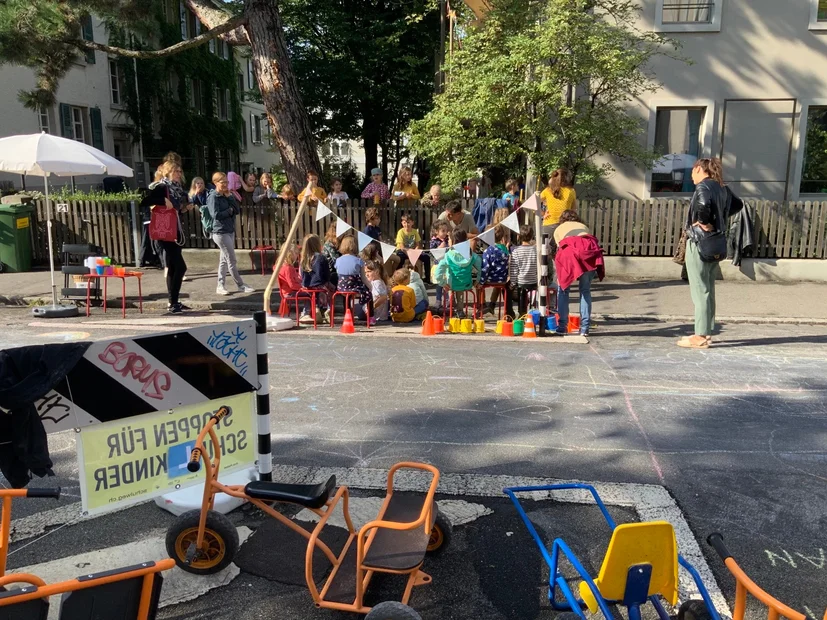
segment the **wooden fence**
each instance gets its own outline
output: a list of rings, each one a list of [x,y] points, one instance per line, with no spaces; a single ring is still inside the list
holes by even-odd
[[[601,242],[607,254],[625,256],[671,256],[685,218],[688,205],[686,201],[666,200],[652,201],[603,200],[580,202],[578,209],[584,221]],[[795,202],[783,203],[749,200],[754,216],[754,256],[768,258],[827,258],[827,202]],[[69,212],[53,214],[54,245],[57,260],[63,243],[91,243],[101,246],[106,254],[122,264],[134,264],[135,258],[132,237],[133,227],[142,225],[132,221],[130,202],[70,202]],[[260,245],[281,246],[298,211],[298,203],[286,203],[268,207],[244,206],[236,221],[236,248],[249,249]],[[380,210],[383,239],[392,243],[401,224],[402,213],[411,212],[424,239],[429,239],[431,225],[440,215],[441,211],[418,207],[410,209],[386,208]],[[188,248],[215,248],[213,241],[204,237],[199,212],[193,209],[181,218]],[[45,227],[45,203],[36,202],[35,224],[32,228],[35,263],[45,263],[48,258]],[[372,205],[369,201],[353,200],[333,212],[360,231],[365,227],[365,210]],[[308,209],[303,216],[294,242],[298,243],[305,234],[313,233],[322,237],[334,219],[328,216],[316,222],[314,210]],[[465,201],[466,210],[473,211],[472,201]]]

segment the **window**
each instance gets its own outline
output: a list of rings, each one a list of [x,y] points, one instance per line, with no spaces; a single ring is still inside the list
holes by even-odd
[[[262,135],[261,128],[260,119],[255,113],[251,113],[250,117],[251,135],[251,140],[252,144],[257,145],[262,144]]]
[[[111,59],[109,60],[110,80],[110,85],[111,103],[114,105],[119,105],[122,103],[121,90],[121,82],[119,66],[117,61]]]
[[[351,157],[350,156],[350,144],[348,143],[342,143],[341,146],[341,156],[347,158]]]
[[[215,98],[217,105],[217,115],[220,120],[228,120],[229,116],[229,90],[216,88]]]
[[[237,83],[238,95],[240,100],[244,101],[244,76],[240,71],[237,75]]]
[[[50,109],[46,107],[41,106],[38,111],[39,131],[45,133],[51,133],[50,120]]]
[[[673,193],[692,193],[695,187],[691,177],[691,172],[695,162],[703,151],[703,131],[706,109],[702,107],[659,107],[655,111],[654,149],[665,155],[654,164],[651,175],[650,194]]]
[[[331,143],[327,142],[326,142],[322,144],[321,148],[321,152],[322,156],[327,157],[329,157],[331,153]]]
[[[216,52],[216,40],[214,39],[210,39],[208,43],[209,52],[215,54]]]
[[[803,162],[799,192],[800,194],[827,193],[827,105],[822,106],[809,106],[806,118],[806,133],[804,137]]]
[[[188,39],[188,16],[189,12],[184,3],[183,0],[179,1],[179,17],[181,36],[182,40]]]
[[[247,125],[246,121],[242,118],[242,127],[240,144],[240,148],[241,152],[246,152],[248,148],[247,131]]]
[[[260,117],[260,122],[263,126],[262,133],[266,138],[269,146],[273,145],[272,135],[269,120],[265,114]]]
[[[85,142],[85,137],[83,117],[83,108],[71,107],[72,119],[73,139],[80,142]]]
[[[656,0],[655,30],[661,32],[719,32],[721,27],[721,13],[724,0]]]
[[[827,30],[827,0],[810,0],[811,8],[809,30]]]
[[[331,144],[331,153],[333,157],[338,157],[340,153],[339,143],[334,142],[332,143]]]
[[[252,90],[255,85],[255,81],[253,61],[248,58],[247,61],[247,88]]]
[[[80,19],[83,40],[88,41],[94,41],[94,33],[91,15],[86,14],[81,17],[81,21]],[[94,50],[87,50],[85,53],[85,59],[87,64],[95,64],[96,60]]]
[[[200,114],[206,114],[206,104],[203,92],[203,81],[196,79],[191,79],[191,95],[190,106]]]

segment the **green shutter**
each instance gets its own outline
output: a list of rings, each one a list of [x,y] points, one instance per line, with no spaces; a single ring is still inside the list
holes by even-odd
[[[81,18],[82,34],[82,39],[88,41],[94,41],[94,34],[91,16],[87,14]],[[95,50],[87,50],[85,53],[85,57],[87,64],[95,64]]]
[[[72,115],[71,106],[60,102],[59,107],[61,129],[61,135],[66,138],[73,139],[74,135],[72,120]]]
[[[90,108],[90,120],[92,136],[92,146],[97,149],[104,150],[103,137],[103,131],[101,113],[100,108]]]

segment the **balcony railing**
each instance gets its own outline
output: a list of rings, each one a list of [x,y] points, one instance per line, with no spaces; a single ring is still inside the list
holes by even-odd
[[[715,2],[709,2],[670,0],[665,0],[663,5],[662,14],[662,24],[681,24],[704,23],[710,23],[713,17]]]

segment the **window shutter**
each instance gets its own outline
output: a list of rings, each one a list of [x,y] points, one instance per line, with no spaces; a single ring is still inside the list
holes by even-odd
[[[59,110],[61,125],[61,136],[67,138],[74,139],[74,132],[73,128],[71,106],[61,103],[59,105]]]
[[[87,41],[94,41],[94,34],[91,16],[88,13],[81,18],[82,38]],[[95,64],[96,60],[94,50],[87,50],[85,53],[85,59],[88,64]]]
[[[187,16],[187,9],[183,1],[184,0],[179,1],[179,14],[181,34],[182,40],[186,40],[188,38],[187,29],[188,31]]]
[[[211,39],[208,43],[209,51],[214,54],[215,54],[216,50],[216,43],[215,39]]]
[[[247,59],[247,65],[248,85],[248,89],[253,89],[254,85],[254,73],[253,69],[254,69],[253,63],[251,59]]]
[[[93,147],[102,151],[104,150],[102,121],[100,108],[95,107],[89,109],[90,117],[90,121],[92,137],[92,145]]]

